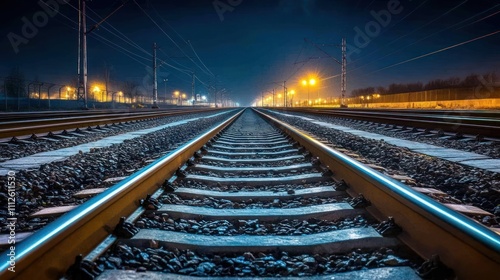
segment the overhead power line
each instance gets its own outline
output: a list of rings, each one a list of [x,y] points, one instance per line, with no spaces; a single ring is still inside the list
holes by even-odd
[[[211,76],[212,74],[208,72],[194,61],[191,57],[188,56],[185,52],[171,37],[149,14],[139,5],[136,0],[133,0],[134,2],[145,15],[157,26],[160,30],[176,47],[190,60],[207,75]]]
[[[447,47],[425,54],[393,64],[379,69],[371,72],[369,74],[377,72],[390,68],[403,64],[423,58],[432,55],[451,49],[460,46],[479,40],[487,37],[495,35],[495,34],[500,33],[500,30],[497,30],[488,34],[471,39],[451,46]]]

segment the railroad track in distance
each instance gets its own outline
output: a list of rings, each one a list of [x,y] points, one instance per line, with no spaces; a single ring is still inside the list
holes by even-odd
[[[314,108],[286,108],[285,111],[315,114],[323,116],[329,116],[338,118],[368,122],[374,124],[389,126],[411,132],[413,128],[415,133],[419,128],[426,133],[434,132],[441,134],[448,133],[457,137],[472,136],[480,140],[484,138],[488,138],[499,141],[500,131],[500,113],[493,111],[476,111],[416,110],[378,109],[374,110],[362,109],[336,109]],[[284,110],[278,108],[273,109]]]
[[[154,119],[168,116],[172,116],[200,112],[210,112],[218,109],[210,108],[184,108],[186,109],[167,110],[115,111],[79,112],[72,112],[65,115],[58,112],[36,113],[31,112],[24,114],[5,114],[3,119],[0,123],[0,139],[14,142],[20,137],[28,137],[36,138],[38,134],[62,132],[65,134],[68,130],[75,129],[77,133],[82,129],[90,128],[137,121]]]
[[[16,275],[7,272],[8,256],[0,256],[2,279],[52,279],[64,276],[73,279],[124,279],[136,277],[188,279],[193,276],[218,277],[316,277],[326,279],[416,279],[423,277],[470,279],[495,279],[500,269],[500,238],[496,233],[401,183],[333,149],[298,130],[259,111],[247,109],[237,113],[212,129],[89,200],[26,239],[16,247]]]

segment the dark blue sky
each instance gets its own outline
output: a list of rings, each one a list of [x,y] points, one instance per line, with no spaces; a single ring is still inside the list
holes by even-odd
[[[184,39],[189,41],[203,62],[217,78],[221,88],[226,88],[234,100],[246,105],[259,96],[261,91],[282,90],[276,83],[286,80],[288,87],[304,92],[298,82],[304,77],[315,76],[321,81],[317,86],[322,97],[338,96],[340,91],[339,77],[324,79],[340,73],[340,67],[328,54],[340,60],[341,52],[338,46],[343,36],[347,39],[349,55],[347,92],[361,87],[430,80],[498,70],[500,66],[500,33],[396,66],[392,65],[498,31],[500,24],[500,5],[497,1],[477,0],[438,1],[422,0],[353,0],[349,1],[311,0],[252,1],[248,0],[151,1],[135,0],[160,27],[159,27],[131,0],[88,38],[90,83],[103,79],[104,63],[112,66],[111,81],[135,81],[140,84],[148,76],[146,66],[151,65],[152,42],[156,42],[161,49],[157,56],[172,65],[195,72],[199,79],[208,84],[212,79]],[[6,76],[12,67],[18,66],[29,80],[36,78],[45,82],[68,84],[75,80],[77,51],[77,11],[73,8],[79,4],[74,0],[59,5],[59,12],[39,28],[32,37],[19,44],[17,54],[9,40],[9,33],[22,36],[23,16],[33,23],[33,16],[44,10],[36,1],[10,1],[1,5],[0,77]],[[191,91],[191,76],[167,66],[161,66],[160,76],[168,76],[167,91],[179,90],[187,92]],[[88,1],[89,16],[93,19],[106,16],[120,4],[119,1]],[[213,3],[238,4],[220,16]],[[206,88],[197,80],[197,93],[206,94]],[[304,38],[320,46],[328,55],[306,42]],[[128,37],[133,46],[116,37],[108,29],[121,38]],[[159,94],[165,94],[164,82],[159,84]],[[110,46],[100,36],[117,44]],[[167,34],[175,41],[180,49],[169,40]],[[378,22],[373,14],[381,15]]]

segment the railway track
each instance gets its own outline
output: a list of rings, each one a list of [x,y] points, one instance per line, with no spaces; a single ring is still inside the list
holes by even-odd
[[[169,112],[193,110],[203,109],[207,109],[207,107],[182,107],[172,106],[170,107],[154,109],[147,108],[129,109],[103,109],[81,110],[72,110],[42,111],[16,112],[0,112],[0,119],[7,121],[16,121],[31,120],[53,118],[59,118],[72,117],[85,116],[108,115],[114,114],[117,115],[127,115],[136,113],[155,112],[164,112],[169,111]]]
[[[213,108],[186,108],[188,109],[168,110],[160,110],[122,111],[111,111],[83,112],[76,112],[61,113],[57,112],[16,114],[3,114],[0,123],[0,139],[8,140],[14,137],[26,136],[29,137],[38,134],[53,132],[61,132],[72,129],[94,127],[136,121],[153,119],[168,116],[178,115],[196,112],[207,112],[217,110]]]
[[[477,137],[479,139],[485,137],[498,140],[500,133],[500,116],[498,112],[492,111],[477,112],[471,111],[449,111],[409,110],[397,110],[393,109],[385,110],[331,109],[305,108],[286,108],[290,111],[315,114],[368,122],[381,125],[385,125],[409,131],[413,128],[417,129],[421,129],[426,133],[449,133],[454,134],[458,137],[462,137],[465,135]]]
[[[424,195],[336,151],[288,125],[261,113],[246,110],[233,116],[226,121],[88,201],[28,238],[16,246],[16,273],[8,272],[9,260],[4,253],[0,259],[2,278],[32,279],[35,274],[39,280],[59,278],[69,270],[68,278],[83,279],[100,274],[99,279],[133,278],[136,272],[147,278],[202,276],[264,277],[285,276],[313,276],[343,279],[419,279],[419,276],[441,278],[456,276],[460,279],[494,279],[500,268],[500,239],[498,235],[468,218],[443,206]]]

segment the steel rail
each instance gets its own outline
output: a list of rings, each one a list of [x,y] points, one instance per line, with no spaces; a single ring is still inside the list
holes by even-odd
[[[140,120],[151,119],[169,116],[180,115],[190,113],[194,111],[179,111],[177,112],[150,112],[134,115],[119,116],[115,115],[91,116],[83,116],[71,118],[59,119],[47,119],[35,121],[23,121],[10,123],[9,125],[0,123],[0,138],[9,138],[18,136],[35,134],[40,133],[45,133],[53,131],[57,131],[102,125]],[[195,112],[207,112],[201,110]],[[213,111],[211,108],[206,111]]]
[[[350,187],[349,192],[355,195],[362,193],[366,199],[371,201],[374,207],[368,207],[368,211],[380,220],[384,220],[389,216],[393,216],[396,222],[403,228],[403,232],[398,237],[421,256],[428,259],[435,254],[439,255],[443,263],[454,270],[459,279],[491,279],[491,275],[497,275],[500,270],[500,236],[494,232],[463,215],[450,209],[426,196],[415,191],[403,184],[378,172],[339,152],[321,143],[305,133],[260,111],[255,110],[262,116],[283,130],[314,155],[319,157],[322,163],[328,166],[336,178],[345,180]]]
[[[392,124],[403,126],[411,126],[419,128],[427,128],[435,130],[441,130],[449,132],[459,133],[471,135],[481,135],[487,137],[497,138],[500,133],[500,118],[496,117],[479,117],[448,115],[424,114],[418,114],[413,111],[411,113],[405,112],[399,112],[395,113],[390,111],[386,112],[381,110],[375,111],[341,110],[323,110],[303,108],[297,108],[295,109],[288,109],[288,111],[316,114],[324,116],[333,116],[359,120]]]
[[[381,111],[351,111],[349,112],[341,112],[348,116],[356,116],[361,113],[364,115],[378,117],[385,117],[389,116],[394,118],[398,118],[420,120],[431,120],[429,121],[438,120],[450,122],[457,124],[461,124],[464,123],[469,124],[500,125],[500,119],[498,115],[495,117],[471,116],[455,115],[451,115],[446,113],[440,114],[434,114],[411,112],[403,112]],[[329,113],[336,113],[336,111],[328,110],[316,110],[312,112],[331,114]]]
[[[0,123],[4,123],[6,121],[21,121],[54,118],[60,118],[84,116],[94,116],[112,114],[110,115],[127,114],[136,114],[158,112],[194,111],[195,112],[198,110],[207,110],[209,109],[216,110],[216,108],[206,107],[172,107],[170,108],[148,109],[145,108],[141,109],[120,109],[98,110],[77,111],[73,110],[55,111],[43,111],[21,112],[16,112],[10,113],[0,112]]]
[[[298,108],[312,110],[310,111],[319,110],[325,111],[344,112],[371,112],[375,113],[380,112],[386,112],[398,114],[402,113],[405,114],[413,114],[442,115],[472,117],[489,117],[498,118],[500,115],[500,111],[496,110],[451,110],[429,109],[406,109],[384,108],[338,108],[316,107],[309,108],[305,107],[291,107],[290,109],[294,109]]]
[[[232,122],[241,114],[242,110],[238,110],[231,117],[172,152],[160,158],[154,162],[98,195],[90,199],[27,238],[20,243],[15,245],[15,273],[8,271],[10,261],[6,251],[0,255],[0,279],[58,279],[63,276],[66,271],[74,261],[76,254],[88,254],[109,235],[122,216],[128,216],[138,208],[138,200],[156,191],[164,182],[169,177],[208,141]]]

